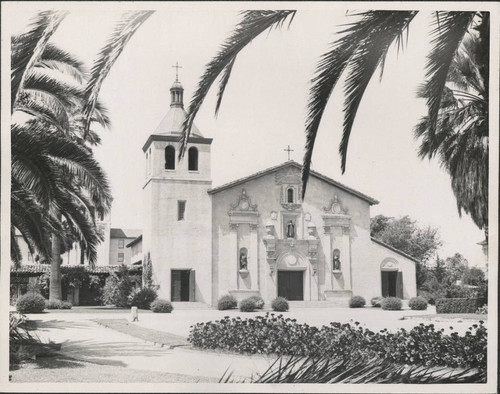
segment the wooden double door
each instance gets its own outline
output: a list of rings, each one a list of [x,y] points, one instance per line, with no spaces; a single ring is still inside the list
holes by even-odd
[[[283,297],[290,301],[300,301],[304,300],[304,271],[292,271],[278,270],[278,296]]]
[[[175,302],[182,301],[195,301],[195,271],[190,269],[186,270],[171,270],[171,301]]]
[[[382,297],[396,297],[403,298],[403,283],[402,272],[396,271],[381,271],[382,279],[381,277],[382,287]]]

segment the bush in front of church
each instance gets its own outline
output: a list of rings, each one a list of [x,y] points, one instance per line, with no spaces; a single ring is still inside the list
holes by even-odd
[[[150,308],[152,312],[157,313],[171,313],[173,310],[173,305],[168,300],[157,298],[151,303]]]
[[[287,299],[282,297],[278,297],[274,299],[271,304],[273,310],[279,312],[285,312],[289,310],[289,305]]]
[[[428,305],[427,301],[425,298],[421,297],[414,297],[410,299],[408,304],[411,310],[426,310]]]
[[[237,301],[233,296],[229,295],[223,295],[218,301],[218,310],[224,310],[233,309],[237,307]]]
[[[133,290],[129,297],[128,296],[130,306],[135,306],[141,309],[149,309],[152,302],[158,297],[156,292],[153,288],[147,287],[142,288]]]
[[[247,299],[252,300],[255,304],[256,309],[263,309],[265,303],[263,299],[259,296],[252,296],[247,298]]]
[[[240,302],[240,306],[239,307],[240,311],[245,312],[253,312],[256,308],[256,303],[250,298],[246,298]]]
[[[396,297],[388,297],[383,300],[381,305],[382,309],[387,310],[401,310],[402,308],[402,302],[400,298]]]
[[[46,306],[46,300],[40,293],[31,292],[20,296],[17,301],[16,306],[16,310],[21,313],[42,313]]]
[[[385,297],[374,297],[371,299],[371,303],[372,307],[381,307],[381,304],[384,298]]]
[[[352,308],[360,308],[364,307],[366,303],[365,299],[361,296],[354,296],[350,299],[349,303],[349,307]]]

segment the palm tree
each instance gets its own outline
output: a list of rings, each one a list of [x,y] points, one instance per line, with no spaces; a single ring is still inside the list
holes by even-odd
[[[46,30],[52,30],[51,19],[45,12],[37,20],[33,29],[29,33],[12,38],[12,112],[22,112],[32,117],[23,123],[13,123],[11,132],[12,144],[12,187],[11,254],[13,262],[19,264],[20,256],[14,230],[20,231],[32,253],[36,249],[46,260],[51,261],[51,278],[50,299],[61,299],[60,270],[60,259],[63,228],[68,225],[75,234],[90,263],[95,264],[97,244],[103,239],[96,228],[95,215],[96,209],[106,213],[111,203],[111,196],[106,176],[93,157],[91,147],[101,142],[98,136],[92,129],[85,132],[83,112],[87,74],[81,62],[66,52],[46,42],[38,53],[36,61],[26,60],[28,48],[38,48],[42,39],[47,36]],[[109,120],[101,103],[96,101],[90,122],[98,121],[102,126],[109,126]]]
[[[487,233],[488,215],[488,169],[489,135],[488,110],[488,80],[489,66],[488,51],[489,43],[482,33],[482,26],[478,30],[468,32],[451,64],[438,115],[435,132],[429,127],[429,116],[424,116],[414,130],[415,136],[421,139],[419,154],[421,158],[438,156],[442,167],[450,174],[452,189],[456,197],[458,210],[467,212],[478,227]],[[427,82],[419,92],[419,96],[428,100],[429,94]],[[487,25],[487,15],[481,25]]]
[[[305,124],[306,142],[302,172],[303,198],[305,194],[315,141],[322,117],[332,92],[343,75],[346,75],[344,90],[345,95],[343,132],[339,149],[342,173],[346,168],[348,146],[354,120],[365,90],[377,69],[383,71],[385,58],[390,48],[394,45],[399,49],[403,47],[409,26],[419,12],[415,11],[367,11],[350,15],[354,20],[339,33],[339,38],[332,42],[329,50],[321,56],[312,79],[308,103],[308,112]],[[426,120],[427,136],[435,145],[441,107],[447,91],[445,86],[448,76],[454,72],[452,65],[466,36],[471,29],[478,28],[487,48],[489,44],[489,13],[479,12],[434,12],[431,35],[432,48],[428,56],[426,94],[428,113]],[[296,11],[245,11],[241,21],[212,60],[207,65],[191,101],[183,127],[179,157],[183,156],[193,122],[211,86],[220,77],[216,114],[218,110],[237,55],[246,45],[263,32],[283,25],[287,19],[293,20]],[[487,212],[487,201],[475,195],[475,190],[470,190],[470,183],[463,184],[467,176],[463,167],[458,165],[458,156],[452,161],[457,162],[455,172],[463,171],[463,175],[452,180],[457,198],[461,200],[474,201],[482,213]],[[468,138],[456,139],[457,149],[464,152],[461,158],[475,154],[474,148],[464,148],[463,144],[470,145]],[[488,61],[485,50],[478,59],[477,66],[484,69]],[[471,205],[458,203],[467,213],[472,211]],[[483,103],[488,104],[487,91]]]

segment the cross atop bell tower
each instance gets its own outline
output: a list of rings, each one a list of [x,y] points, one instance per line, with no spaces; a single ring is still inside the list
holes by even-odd
[[[178,79],[178,69],[183,67],[179,66],[177,61],[176,65],[171,67],[176,69],[176,78],[170,90],[171,94],[171,102],[170,107],[174,107],[183,108],[183,92],[184,90],[182,85]]]
[[[172,68],[176,68],[176,80],[174,81],[179,82],[178,77],[178,72],[179,68],[182,68],[182,66],[179,66],[177,61],[176,63],[173,67],[172,65]]]

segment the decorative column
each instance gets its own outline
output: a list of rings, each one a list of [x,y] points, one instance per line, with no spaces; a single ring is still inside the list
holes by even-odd
[[[229,273],[230,277],[229,286],[230,289],[234,290],[238,288],[237,280],[238,276],[239,263],[238,258],[238,224],[230,224],[230,231],[229,238],[230,236],[229,247],[230,252],[228,257],[230,262]]]
[[[250,224],[250,239],[249,262],[249,268],[251,279],[251,290],[259,290],[258,281],[258,267],[259,261],[258,256],[258,230],[256,224]]]
[[[327,270],[330,274],[332,288],[324,291],[327,298],[332,297],[346,296],[350,294],[351,290],[351,281],[350,266],[351,262],[350,249],[350,221],[351,217],[347,214],[347,210],[343,208],[340,201],[336,195],[332,198],[327,207],[322,208],[326,214],[322,215],[324,223],[325,234],[329,234],[329,242],[325,243],[330,246],[328,252],[328,257]]]
[[[275,230],[274,225],[270,220],[266,224],[266,235],[263,241],[266,247],[266,259],[269,267],[270,277],[274,276],[276,268],[276,239],[274,235]]]
[[[311,266],[310,291],[312,301],[317,301],[319,297],[319,287],[318,258],[318,249],[319,241],[317,237],[316,231],[316,227],[313,222],[309,222],[307,226],[308,235],[307,240],[308,252],[308,256]]]

